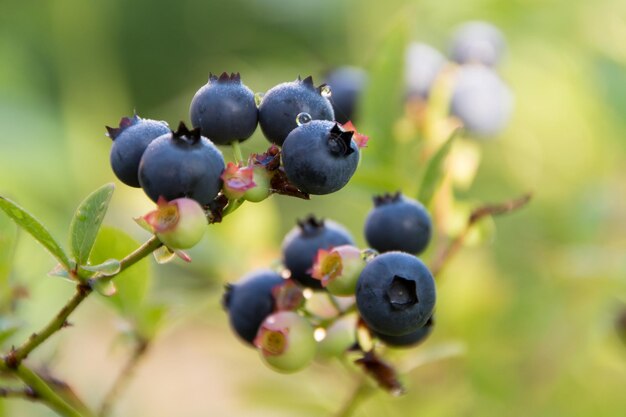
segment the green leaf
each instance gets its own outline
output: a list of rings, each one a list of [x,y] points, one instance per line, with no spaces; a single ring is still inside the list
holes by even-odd
[[[70,227],[70,243],[71,251],[78,265],[86,264],[88,259],[97,235],[105,215],[114,190],[114,184],[110,183],[103,186],[89,195],[79,206],[72,220]]]
[[[14,251],[17,239],[17,228],[14,222],[12,222],[7,216],[0,216],[0,300],[5,300],[10,294],[11,290],[9,284],[9,277],[12,265]]]
[[[455,129],[450,136],[430,159],[424,173],[418,195],[418,199],[424,206],[428,206],[437,189],[443,177],[443,168],[444,162],[452,147],[452,145],[460,130],[461,129]]]
[[[71,269],[69,258],[61,247],[42,224],[30,214],[14,202],[4,197],[0,196],[0,208],[20,226],[24,230],[30,234],[48,250],[52,256],[56,258],[63,267],[67,270]]]
[[[361,117],[364,127],[358,126],[359,131],[369,136],[372,140],[368,143],[367,154],[373,158],[377,156],[391,158],[394,154],[388,150],[392,142],[394,124],[403,112],[404,60],[406,47],[408,43],[409,25],[406,19],[402,18],[385,37],[383,43],[376,53],[375,58],[368,70],[369,81],[361,103]]]
[[[106,298],[123,316],[135,318],[141,309],[149,287],[150,280],[149,265],[148,261],[142,260],[115,276],[115,286],[117,290],[116,294]],[[91,253],[90,262],[95,265],[106,263],[110,258],[122,259],[139,247],[140,243],[121,230],[109,227],[102,227],[97,237]]]
[[[156,334],[163,323],[168,310],[165,305],[149,305],[142,309],[136,322],[136,329],[139,334],[146,339],[149,340],[153,339]]]
[[[96,273],[102,276],[111,276],[115,275],[120,271],[121,267],[120,261],[113,259],[109,259],[98,265],[88,265],[80,266],[80,269]]]

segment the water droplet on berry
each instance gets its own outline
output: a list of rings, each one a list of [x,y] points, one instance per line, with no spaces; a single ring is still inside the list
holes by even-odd
[[[265,94],[260,92],[257,92],[254,96],[255,102],[257,106],[257,107],[261,105],[263,99]]]
[[[305,112],[300,112],[296,117],[296,122],[298,126],[300,126],[309,122],[313,119],[312,118],[310,114]]]
[[[325,85],[323,87],[322,85],[320,92],[322,96],[326,98],[330,98],[332,94],[332,91],[330,87],[331,86]]]

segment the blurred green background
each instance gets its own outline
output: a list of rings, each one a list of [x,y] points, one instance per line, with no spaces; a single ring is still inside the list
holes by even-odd
[[[148,236],[131,221],[153,206],[142,192],[117,182],[108,165],[110,142],[104,130],[135,110],[143,117],[165,120],[173,126],[188,118],[188,105],[195,91],[206,82],[208,72],[237,71],[254,91],[264,91],[281,82],[312,74],[318,84],[325,70],[343,64],[380,68],[394,59],[386,45],[394,39],[426,41],[443,51],[454,26],[467,20],[484,19],[500,27],[508,41],[508,54],[499,71],[515,93],[515,114],[507,130],[496,140],[480,143],[483,161],[474,184],[459,196],[472,203],[501,201],[532,190],[536,198],[522,211],[497,219],[494,239],[464,250],[446,269],[439,284],[438,324],[432,339],[402,359],[409,362],[457,346],[464,354],[416,368],[404,376],[409,392],[399,399],[380,391],[356,410],[356,416],[623,416],[626,409],[626,349],[617,336],[613,323],[626,297],[626,39],[626,2],[615,0],[582,1],[413,1],[299,0],[163,1],[0,1],[0,193],[24,205],[64,243],[74,208],[88,192],[109,181],[118,185],[105,224],[120,227],[141,241]],[[168,321],[114,411],[115,416],[322,416],[337,411],[357,383],[348,371],[332,364],[320,364],[290,377],[266,370],[255,353],[233,337],[219,303],[222,285],[257,267],[269,266],[279,255],[280,241],[296,220],[311,212],[346,224],[363,246],[362,223],[380,186],[367,181],[373,176],[393,185],[410,183],[412,170],[370,163],[385,159],[388,137],[373,137],[356,178],[341,192],[304,201],[277,196],[258,204],[246,204],[221,224],[211,226],[203,243],[190,252],[195,262],[155,267],[150,297],[171,307]],[[108,389],[129,351],[118,335],[123,323],[107,305],[93,297],[75,313],[72,327],[55,336],[29,361],[47,366],[95,407]],[[6,347],[44,324],[72,293],[72,287],[46,275],[55,263],[30,237],[21,234],[10,279],[28,288],[29,297],[18,302],[17,313],[26,326]],[[0,400],[3,416],[52,416],[41,404]],[[242,146],[245,153],[263,150],[268,145],[259,132]]]

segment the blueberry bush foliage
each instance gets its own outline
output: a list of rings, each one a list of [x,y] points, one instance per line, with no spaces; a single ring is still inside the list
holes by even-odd
[[[478,171],[481,149],[505,129],[513,109],[513,95],[496,68],[505,53],[505,39],[499,30],[486,22],[471,22],[459,28],[452,38],[449,54],[409,39],[403,27],[393,31],[367,68],[344,67],[334,70],[318,85],[309,74],[294,74],[293,79],[259,93],[238,71],[211,74],[189,103],[189,122],[167,124],[140,113],[121,117],[120,123],[106,128],[110,141],[111,174],[128,187],[140,188],[157,207],[134,220],[148,235],[143,244],[104,220],[116,187],[111,182],[90,193],[78,206],[69,225],[67,246],[45,226],[46,212],[39,207],[29,210],[6,196],[0,196],[0,292],[2,354],[0,396],[40,402],[62,417],[114,415],[115,405],[144,356],[149,354],[159,332],[168,326],[169,305],[150,298],[147,291],[151,276],[146,263],[195,262],[187,251],[201,241],[207,228],[229,221],[236,210],[272,198],[290,199],[301,206],[332,193],[339,197],[346,186],[361,187],[363,199],[352,203],[371,207],[359,230],[350,230],[333,220],[314,215],[293,220],[293,229],[284,236],[279,259],[230,281],[219,296],[233,335],[260,357],[258,364],[281,373],[296,373],[316,362],[340,367],[357,382],[335,415],[350,416],[370,394],[379,391],[401,396],[407,389],[402,376],[416,367],[411,361],[438,326],[437,285],[441,271],[463,246],[489,240],[493,233],[493,217],[514,211],[525,205],[531,196],[515,189],[509,200],[487,204],[470,202],[464,195]],[[30,356],[58,333],[67,332],[76,308],[98,296],[128,323],[123,332],[133,351],[111,387],[102,387],[97,405],[78,396],[71,381],[60,380],[47,366]],[[22,299],[27,290],[11,272],[12,256],[18,234],[30,235],[50,256],[50,276],[75,289],[70,299],[38,329],[20,318],[16,304],[36,301]],[[267,140],[266,150],[244,154],[241,145],[259,129]],[[417,363],[435,361],[460,352],[451,345],[435,347]],[[29,336],[19,340],[26,328]]]

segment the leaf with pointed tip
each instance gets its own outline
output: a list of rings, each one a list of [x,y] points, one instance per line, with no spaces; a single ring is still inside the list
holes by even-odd
[[[79,268],[87,271],[96,273],[101,276],[105,276],[106,277],[115,275],[120,272],[121,266],[120,261],[113,259],[109,259],[98,265],[84,265]]]
[[[445,160],[451,149],[454,141],[461,129],[455,129],[450,135],[449,137],[430,159],[424,173],[419,190],[418,199],[424,206],[428,207],[433,196],[443,177],[443,169]]]
[[[17,227],[7,216],[0,216],[0,299],[6,299],[10,294],[11,290],[9,284],[9,277],[12,265],[14,250],[17,239]]]
[[[114,190],[114,184],[110,183],[101,187],[89,195],[79,206],[72,220],[70,227],[70,243],[71,251],[78,265],[86,264],[88,259],[100,227],[107,211],[110,200]]]
[[[0,208],[20,226],[24,230],[27,232],[41,244],[68,271],[70,268],[70,260],[62,248],[43,225],[29,213],[10,199],[0,196]]]
[[[149,263],[143,260],[120,272],[115,278],[115,284],[117,291],[114,295],[106,298],[116,309],[121,315],[134,318],[142,308],[150,283]],[[121,230],[105,226],[100,229],[90,256],[90,262],[95,265],[102,264],[111,258],[122,259],[138,248],[141,244]]]
[[[57,264],[53,269],[49,271],[47,275],[53,277],[58,277],[68,281],[75,284],[76,280],[70,276],[70,274],[66,268],[62,265],[61,264]]]
[[[142,217],[134,217],[133,220],[143,229],[147,231],[152,234],[153,233],[154,233],[153,227],[146,221],[145,217],[141,216]]]

